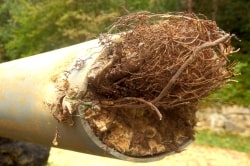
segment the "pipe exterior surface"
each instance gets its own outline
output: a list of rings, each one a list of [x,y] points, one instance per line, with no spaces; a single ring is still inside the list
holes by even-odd
[[[137,157],[128,156],[110,148],[97,138],[90,127],[87,121],[83,118],[79,116],[74,116],[74,125],[70,126],[59,122],[54,118],[48,103],[53,103],[58,97],[58,90],[56,87],[56,81],[59,76],[70,71],[68,78],[70,88],[80,88],[80,90],[85,91],[87,87],[87,79],[88,73],[98,58],[102,53],[103,47],[99,45],[98,40],[97,39],[64,48],[44,53],[29,57],[0,64],[0,136],[13,139],[26,141],[49,146],[53,146],[52,142],[57,132],[59,134],[57,147],[81,152],[91,154],[121,159],[131,161],[146,162],[158,160],[182,150],[194,140],[189,140],[175,151],[161,154],[155,156]],[[77,109],[77,114],[83,115],[85,113]]]
[[[48,146],[52,146],[52,143],[57,127],[59,132],[58,147],[97,155],[104,155],[103,150],[97,148],[95,144],[91,140],[85,133],[79,118],[76,118],[74,126],[68,126],[57,122],[52,115],[46,103],[47,101],[56,99],[53,78],[68,69],[77,58],[88,57],[88,56],[95,57],[99,56],[101,47],[99,47],[98,40],[93,40],[87,42],[53,51],[4,63],[0,64],[0,136],[18,140],[23,140]],[[85,78],[80,78],[84,81]]]

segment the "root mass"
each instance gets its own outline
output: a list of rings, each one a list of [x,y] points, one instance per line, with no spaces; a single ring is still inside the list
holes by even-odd
[[[228,61],[228,56],[235,52],[230,41],[233,36],[219,29],[215,22],[194,14],[181,13],[171,14],[154,14],[146,12],[141,12],[122,17],[111,27],[108,33],[100,36],[100,42],[104,47],[103,53],[99,58],[96,66],[93,67],[89,75],[88,94],[85,99],[93,100],[102,108],[98,110],[92,108],[88,108],[85,113],[85,118],[89,123],[97,137],[110,147],[122,153],[132,156],[147,156],[176,151],[180,147],[188,141],[194,139],[194,127],[196,123],[195,112],[199,100],[207,96],[212,92],[224,85],[227,80],[233,76],[233,65]],[[112,35],[117,32],[119,35]]]

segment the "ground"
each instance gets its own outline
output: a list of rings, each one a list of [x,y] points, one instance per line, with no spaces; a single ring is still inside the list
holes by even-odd
[[[144,163],[135,163],[113,159],[103,157],[99,157],[65,150],[55,148],[51,148],[49,160],[49,166],[67,166],[72,165],[76,166],[81,165],[89,166],[87,165],[96,166],[100,165],[105,166],[117,166],[115,165],[124,166],[130,166],[134,165],[145,166],[143,165],[151,166],[155,165],[160,166],[171,166],[175,165],[180,166],[224,166],[222,165],[231,166],[248,166],[250,162],[250,153],[244,153],[231,150],[223,149],[207,146],[199,146],[192,143],[186,150],[182,152],[165,158],[161,160],[156,162]]]

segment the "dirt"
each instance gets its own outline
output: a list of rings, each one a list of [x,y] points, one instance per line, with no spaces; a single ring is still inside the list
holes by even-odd
[[[145,166],[143,165],[152,166],[156,165],[159,166],[171,166],[175,165],[182,166],[224,166],[222,165],[231,166],[248,166],[250,162],[250,153],[244,153],[226,149],[222,149],[208,146],[199,146],[194,144],[189,146],[186,150],[180,153],[170,156],[168,156],[163,159],[159,161],[146,163],[135,163],[108,158],[95,156],[71,151],[64,150],[60,149],[52,148],[50,152],[49,163],[51,166],[55,166],[82,165],[82,164],[86,165],[99,166],[99,165],[106,166],[117,166],[115,165],[126,166],[138,165]]]
[[[94,110],[90,108],[86,110],[84,118],[88,121],[91,127],[102,142],[107,145],[111,148],[113,148],[120,152],[130,156],[149,156],[161,153],[166,153],[179,150],[177,149],[187,142],[194,139],[194,127],[196,122],[195,115],[195,109],[193,108],[181,107],[174,110],[170,109],[162,113],[162,120],[159,120],[156,114],[152,110],[132,109],[110,109]]]
[[[222,149],[209,146],[201,146],[193,145],[184,152],[176,155],[172,157],[168,157],[169,161],[173,162],[174,163],[186,163],[186,165],[195,166],[221,166],[219,165],[235,166],[239,165],[241,166],[245,166],[249,165],[250,159],[250,154],[248,154],[231,150],[226,149]]]
[[[50,148],[26,142],[13,140],[6,138],[4,138],[0,137],[0,165],[3,166],[12,166],[16,165],[21,166],[43,166],[46,164],[49,157]]]

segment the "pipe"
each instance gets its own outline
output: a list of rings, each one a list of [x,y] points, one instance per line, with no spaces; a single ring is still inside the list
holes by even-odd
[[[109,148],[100,141],[92,132],[87,122],[79,117],[74,117],[74,125],[70,126],[57,122],[52,115],[51,111],[46,103],[53,101],[58,96],[55,86],[54,78],[57,77],[65,71],[71,69],[77,61],[81,60],[86,62],[81,70],[72,72],[70,77],[71,85],[72,86],[84,87],[87,80],[87,73],[90,67],[100,55],[102,48],[99,44],[97,39],[64,48],[40,54],[33,56],[12,61],[0,64],[0,136],[14,139],[27,141],[40,144],[47,146],[53,146],[52,143],[57,127],[59,132],[59,143],[58,147],[85,153],[133,161],[151,161],[158,160],[166,156],[175,152],[145,158],[133,157],[127,156]],[[176,151],[180,151],[193,141],[189,140]]]
[[[52,81],[53,77],[61,73],[68,68],[75,59],[82,55],[91,56],[93,52],[98,51],[98,41],[96,40],[91,41],[80,44],[41,54],[0,64],[0,135],[4,137],[28,141],[45,145],[50,146],[55,134],[56,127],[57,125],[60,132],[59,147],[94,154],[91,150],[94,145],[90,139],[85,135],[82,129],[82,125],[78,121],[73,127],[65,125],[58,125],[58,122],[53,117],[50,111],[44,102],[54,98],[56,94],[53,88],[53,83]],[[103,154],[102,150],[96,151],[95,149],[95,154]],[[86,138],[87,144],[81,144]]]

